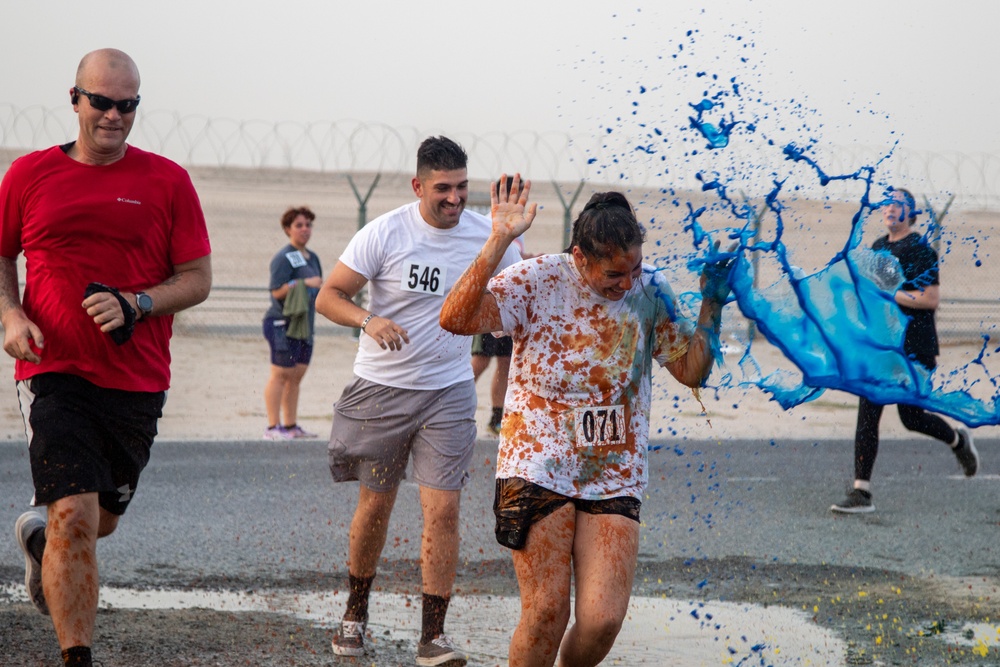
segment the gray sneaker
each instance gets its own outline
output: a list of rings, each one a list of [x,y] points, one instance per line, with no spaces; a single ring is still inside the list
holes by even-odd
[[[966,477],[972,477],[978,472],[979,466],[979,454],[975,447],[971,433],[964,427],[957,427],[957,431],[959,435],[959,443],[957,447],[953,449],[955,455],[962,467]]]
[[[852,489],[841,503],[832,505],[830,509],[832,511],[842,513],[870,513],[875,511],[871,493],[860,489]]]
[[[442,634],[425,644],[418,644],[416,664],[422,667],[464,667],[467,663],[468,657],[458,649],[447,635]]]
[[[18,543],[25,556],[25,585],[29,598],[37,610],[44,615],[50,615],[45,599],[42,583],[42,566],[40,561],[36,560],[28,547],[29,538],[38,530],[45,530],[46,524],[46,518],[37,511],[32,510],[24,513],[17,519],[15,526],[15,532]]]
[[[357,657],[365,655],[368,649],[365,636],[367,624],[367,619],[360,621],[353,621],[343,620],[332,641],[332,649],[335,655]]]

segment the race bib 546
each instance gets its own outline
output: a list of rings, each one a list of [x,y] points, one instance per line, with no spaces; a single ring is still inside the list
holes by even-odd
[[[443,295],[445,290],[446,268],[435,264],[417,259],[408,259],[403,265],[403,273],[400,286],[402,290],[430,294]]]

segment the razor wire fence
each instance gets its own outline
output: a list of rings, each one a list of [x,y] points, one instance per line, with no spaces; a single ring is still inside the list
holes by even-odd
[[[225,168],[312,171],[323,173],[411,173],[417,146],[429,134],[414,127],[398,127],[352,119],[316,122],[240,120],[141,108],[130,138],[137,146],[159,153],[183,165]],[[657,146],[658,153],[650,158],[647,138],[626,130],[592,134],[525,130],[508,132],[448,133],[470,153],[469,176],[488,179],[514,167],[538,180],[572,183],[591,181],[640,187],[676,186],[678,165],[692,164],[691,143],[666,141]],[[860,145],[824,146],[818,144],[810,148],[828,173],[851,173],[863,165],[878,164],[886,180],[916,184],[913,189],[936,196],[954,196],[955,209],[1000,211],[1000,155],[989,153],[934,152]],[[24,151],[62,143],[75,136],[75,115],[69,107],[53,108],[0,104],[0,149]],[[769,147],[750,143],[742,144],[726,148],[735,164],[751,165],[766,180],[779,172],[785,156]],[[854,195],[835,181],[822,189],[827,196]],[[675,165],[673,173],[663,165]]]
[[[140,108],[129,140],[132,144],[167,157],[191,169],[212,224],[216,285],[208,302],[179,318],[181,328],[225,336],[257,330],[267,303],[266,266],[283,239],[276,221],[285,207],[307,201],[330,226],[317,225],[318,250],[328,271],[353,231],[371,217],[367,211],[381,213],[413,199],[408,189],[418,145],[430,132],[350,119],[319,122],[239,120]],[[587,200],[583,193],[613,186],[663,193],[675,189],[698,190],[694,175],[705,164],[689,142],[662,142],[653,151],[645,138],[624,130],[591,134],[527,131],[447,134],[466,148],[474,187],[469,202],[488,200],[488,183],[502,172],[516,170],[531,176],[537,186],[532,196],[551,212],[551,224],[559,226],[563,248],[573,214]],[[813,145],[810,150],[828,174],[850,174],[863,165],[878,164],[882,181],[907,184],[932,213],[968,212],[981,218],[1000,213],[1000,155],[916,151],[897,146],[888,152],[884,147]],[[18,154],[72,140],[76,135],[76,116],[69,107],[53,108],[0,104],[0,173]],[[992,287],[1000,276],[991,275],[953,290],[938,312],[943,340],[951,342],[976,339],[986,329],[992,331],[999,302]],[[733,141],[725,156],[746,191],[764,194],[787,166],[781,152],[750,142]],[[830,201],[857,201],[858,183],[835,181],[824,187],[806,181],[794,184],[795,196]],[[321,321],[319,333],[344,331]],[[250,280],[247,266],[261,267]],[[966,233],[958,229],[951,237],[956,240]]]

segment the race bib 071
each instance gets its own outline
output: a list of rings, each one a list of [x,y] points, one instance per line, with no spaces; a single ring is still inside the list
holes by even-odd
[[[574,422],[577,447],[591,447],[624,444],[625,440],[624,405],[614,405],[612,406],[586,407],[574,409]]]
[[[402,290],[407,291],[438,295],[445,295],[446,267],[441,266],[415,259],[407,259],[403,265],[403,273],[400,286]]]

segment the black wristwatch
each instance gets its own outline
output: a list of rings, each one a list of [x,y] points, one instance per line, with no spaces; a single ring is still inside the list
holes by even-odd
[[[149,315],[153,308],[153,301],[151,297],[144,292],[138,292],[135,294],[136,298],[136,304],[138,309],[142,314],[143,318]]]

